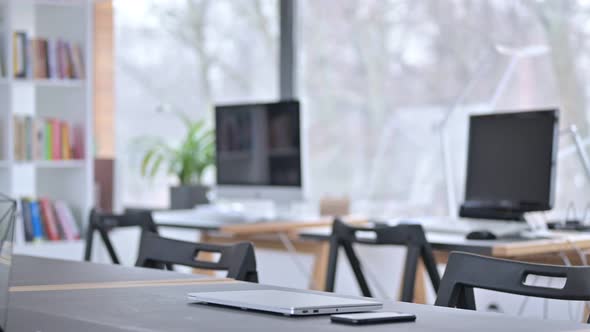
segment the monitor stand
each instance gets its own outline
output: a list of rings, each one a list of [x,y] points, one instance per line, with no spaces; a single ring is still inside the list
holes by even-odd
[[[292,220],[296,217],[293,211],[292,203],[288,202],[282,202],[263,199],[230,199],[232,200],[223,199],[213,203],[222,206],[231,206],[233,210],[238,211],[243,214],[245,220],[270,221],[287,221]]]
[[[464,204],[460,206],[459,216],[464,218],[487,219],[499,220],[516,221],[521,221],[525,223],[524,212],[519,210],[501,209],[489,207],[479,207],[467,206]]]

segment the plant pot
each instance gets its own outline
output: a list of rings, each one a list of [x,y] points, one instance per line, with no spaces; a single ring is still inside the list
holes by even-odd
[[[179,186],[170,187],[170,209],[191,209],[195,207],[195,205],[202,204],[208,204],[209,202],[207,195],[210,189],[208,186],[198,185],[183,185]]]

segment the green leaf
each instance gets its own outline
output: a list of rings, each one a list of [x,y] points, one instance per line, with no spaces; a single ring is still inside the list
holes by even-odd
[[[153,148],[148,151],[143,158],[141,166],[141,175],[145,177],[146,177],[148,165],[149,165],[152,158],[155,154],[157,151],[157,149]]]
[[[153,164],[150,174],[150,177],[153,178],[159,170],[160,166],[164,159],[164,157],[163,155],[159,155]]]
[[[167,164],[165,169],[168,174],[176,176],[181,184],[185,184],[200,183],[202,175],[207,168],[214,164],[215,160],[215,135],[213,130],[207,127],[207,123],[204,119],[193,121],[183,113],[175,112],[178,117],[187,125],[187,130],[181,142],[175,146],[171,146],[161,139],[155,138],[138,140],[138,145],[148,147],[142,161],[141,170],[142,175],[146,177],[154,177],[161,168],[163,164]]]

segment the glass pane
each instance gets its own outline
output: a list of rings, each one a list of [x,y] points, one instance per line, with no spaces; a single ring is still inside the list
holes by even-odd
[[[358,201],[356,209],[376,215],[409,215],[446,214],[448,209],[441,143],[440,126],[448,115],[444,131],[448,138],[451,163],[457,201],[462,202],[468,115],[476,112],[561,107],[561,128],[576,124],[584,138],[588,133],[587,96],[588,90],[584,82],[590,68],[587,33],[588,1],[437,1],[357,0],[325,1],[303,0],[299,2],[299,89],[307,115],[307,136],[309,140],[308,175],[311,196],[348,195]],[[576,200],[580,210],[586,202],[588,184],[569,136],[560,139],[561,154],[559,164],[557,205],[563,207]]]
[[[166,142],[176,144],[182,139],[185,129],[182,122],[169,114],[155,113],[158,105],[169,105],[163,109],[181,111],[194,119],[205,118],[212,127],[212,104],[221,103],[277,99],[278,1],[246,0],[135,1],[117,0],[115,4],[116,61],[117,155],[120,188],[122,192],[121,202],[126,205],[155,205],[166,206],[168,202],[168,187],[175,179],[161,172],[149,182],[140,176],[140,165],[145,149],[138,141],[145,141],[146,136],[162,138]],[[212,174],[206,174],[209,183],[214,178]]]

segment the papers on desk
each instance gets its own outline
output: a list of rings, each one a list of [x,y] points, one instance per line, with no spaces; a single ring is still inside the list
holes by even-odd
[[[322,218],[316,215],[304,214],[297,210],[279,209],[275,206],[266,202],[246,201],[244,202],[217,202],[213,204],[199,205],[192,209],[180,210],[157,211],[153,213],[153,217],[157,224],[193,225],[197,222],[205,223],[211,223],[217,226],[224,224],[260,223],[265,222],[304,222],[308,219],[310,223],[317,222]]]
[[[261,216],[253,214],[247,214],[241,209],[227,205],[217,205],[211,204],[209,205],[202,205],[190,210],[184,210],[168,211],[164,214],[161,213],[156,217],[157,221],[166,221],[170,220],[175,222],[178,221],[212,221],[231,224],[234,223],[238,223],[257,222],[263,219]]]
[[[157,223],[173,223],[177,224],[192,223],[196,221],[220,223],[225,224],[231,224],[250,223],[263,222],[276,219],[274,209],[255,203],[239,203],[221,202],[216,204],[199,205],[192,209],[182,210],[159,211],[154,213],[154,218]]]

